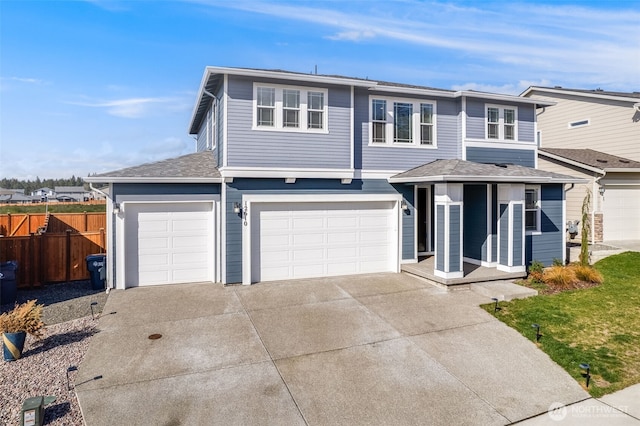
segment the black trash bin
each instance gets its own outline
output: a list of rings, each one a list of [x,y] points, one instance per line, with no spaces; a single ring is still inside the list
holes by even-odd
[[[17,273],[18,265],[17,261],[8,261],[6,262],[0,263],[0,272],[1,276],[0,281],[0,304],[15,304],[17,297]]]
[[[90,274],[92,288],[97,290],[105,288],[106,266],[106,254],[94,254],[86,257],[87,268]]]

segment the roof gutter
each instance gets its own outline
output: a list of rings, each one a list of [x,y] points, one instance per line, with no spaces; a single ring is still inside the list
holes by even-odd
[[[216,178],[205,178],[187,177],[183,178],[173,177],[106,177],[102,178],[98,177],[92,177],[90,182],[88,178],[84,180],[91,184],[91,182],[114,183],[222,183],[223,181],[222,177]]]
[[[588,183],[588,179],[574,178],[570,178],[566,179],[562,178],[526,176],[476,176],[454,175],[447,176],[443,175],[435,175],[437,176],[414,177],[394,178],[392,177],[388,179],[388,183],[411,183],[434,182],[502,182],[507,183],[511,182],[528,183],[577,183],[579,184]]]

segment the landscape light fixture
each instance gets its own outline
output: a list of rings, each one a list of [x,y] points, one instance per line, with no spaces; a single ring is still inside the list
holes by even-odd
[[[490,299],[493,300],[495,302],[494,309],[494,313],[498,312],[497,311],[501,310],[501,307],[498,306],[498,300],[499,299],[495,298]]]
[[[586,379],[586,385],[587,389],[589,386],[591,374],[590,376],[590,365],[587,363],[582,363],[578,366],[584,371],[580,374]]]
[[[69,373],[73,371],[77,371],[78,370],[77,366],[74,366],[72,365],[68,367],[66,372],[67,382],[67,388],[69,392],[71,390],[70,383]]]
[[[536,342],[538,342],[541,336],[542,336],[540,332],[540,325],[535,323],[531,325],[533,326],[532,327],[536,329]]]
[[[92,303],[91,301],[90,308],[91,308],[92,320],[95,320],[94,312],[94,308],[92,308],[98,304],[98,302],[94,301]]]

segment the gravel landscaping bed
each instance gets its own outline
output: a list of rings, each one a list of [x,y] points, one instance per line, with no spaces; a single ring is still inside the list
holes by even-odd
[[[83,421],[75,393],[74,384],[76,371],[69,372],[70,390],[67,386],[67,371],[70,366],[78,367],[83,360],[92,335],[96,333],[97,319],[105,304],[107,296],[104,290],[93,290],[88,280],[68,283],[54,284],[31,290],[18,290],[18,303],[33,299],[44,305],[43,312],[43,320],[46,324],[44,336],[41,340],[28,335],[26,341],[22,358],[13,362],[0,361],[0,393],[2,400],[0,407],[0,425],[18,425],[22,404],[28,397],[52,395],[56,397],[56,401],[45,408],[44,425],[82,425]],[[94,307],[95,320],[91,315],[91,302],[98,302]],[[14,306],[4,305],[0,308],[3,313]]]

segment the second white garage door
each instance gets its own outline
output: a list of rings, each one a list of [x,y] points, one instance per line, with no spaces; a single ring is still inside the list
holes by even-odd
[[[604,194],[603,213],[603,228],[605,240],[640,240],[640,198],[640,186],[622,186],[606,185],[606,190]]]
[[[257,203],[253,205],[251,237],[252,282],[393,271],[397,271],[398,248],[397,219],[394,214],[394,202],[319,203],[307,202],[293,205],[288,203]]]
[[[153,203],[127,204],[125,211],[125,237],[126,243],[125,257],[126,287],[162,284],[169,284],[204,281],[213,281],[213,266],[214,262],[213,249],[213,203],[207,202],[192,203]]]

